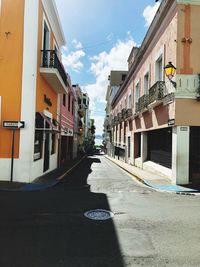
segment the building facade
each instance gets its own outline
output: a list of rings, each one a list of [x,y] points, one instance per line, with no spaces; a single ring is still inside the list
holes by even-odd
[[[140,47],[133,48],[128,60],[128,73],[125,80],[118,90],[113,99],[110,99],[111,105],[111,121],[108,125],[112,130],[112,136],[111,140],[114,147],[114,157],[141,168],[152,171],[168,177],[175,184],[188,184],[200,179],[200,155],[199,151],[200,141],[200,119],[198,115],[200,111],[199,92],[200,94],[200,63],[199,65],[200,26],[198,22],[198,17],[200,14],[200,2],[192,0],[167,0],[161,2],[160,6]],[[170,61],[176,68],[176,74],[165,76],[165,68]],[[123,147],[124,153],[121,152]]]
[[[59,135],[59,94],[68,94],[69,80],[67,75],[61,62],[61,55],[60,48],[65,44],[65,40],[58,15],[54,0],[21,0],[11,1],[1,0],[1,6],[0,29],[2,38],[0,38],[0,76],[1,84],[0,88],[1,104],[1,124],[4,121],[24,121],[25,125],[24,129],[16,130],[15,135],[13,181],[31,182],[34,178],[54,169],[58,166]],[[2,127],[0,129],[0,158],[1,180],[10,180],[10,175],[12,136],[12,130]]]
[[[71,87],[71,82],[69,82],[68,93],[66,94],[61,94],[60,97],[60,165],[66,164],[68,161],[74,159],[74,150],[73,152],[74,146],[74,121],[75,111],[74,109],[75,97],[72,86]]]

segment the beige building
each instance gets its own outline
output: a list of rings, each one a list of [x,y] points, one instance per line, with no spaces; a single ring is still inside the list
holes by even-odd
[[[108,126],[112,128],[112,144],[114,147],[114,157],[125,161],[141,168],[156,172],[168,177],[175,184],[188,184],[200,179],[200,94],[200,26],[198,19],[200,12],[200,1],[178,0],[166,0],[161,2],[160,6],[154,18],[142,43],[140,48],[133,48],[128,59],[128,65],[129,69],[126,78],[113,98],[111,96],[106,100],[111,103],[111,113],[112,119]],[[169,66],[175,67],[171,74],[165,72]]]

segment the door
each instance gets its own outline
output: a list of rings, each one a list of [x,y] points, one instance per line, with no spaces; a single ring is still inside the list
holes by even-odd
[[[45,137],[44,152],[44,161],[43,172],[47,171],[49,169],[50,153],[50,133],[49,131],[45,131]],[[45,123],[45,128],[49,128],[50,127],[48,123],[46,121]]]
[[[131,144],[131,140],[129,136],[128,138],[128,158],[130,158]]]
[[[190,139],[189,164],[189,178],[190,182],[194,183],[196,182],[200,182],[200,127],[196,126],[197,127],[193,126],[194,127],[190,127]]]

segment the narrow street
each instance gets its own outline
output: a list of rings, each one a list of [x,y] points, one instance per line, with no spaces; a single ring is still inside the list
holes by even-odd
[[[103,155],[88,157],[56,186],[48,190],[37,192],[0,192],[0,208],[1,212],[0,229],[0,266],[5,267],[82,267],[91,267],[160,266],[199,266],[200,252],[199,242],[200,238],[200,213],[199,208],[200,196],[188,196],[156,192],[144,186],[103,156]],[[90,220],[84,216],[84,212],[95,209],[103,209],[112,211],[115,215],[112,219],[101,221]]]

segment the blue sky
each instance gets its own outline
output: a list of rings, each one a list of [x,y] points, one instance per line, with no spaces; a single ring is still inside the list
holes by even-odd
[[[63,55],[63,63],[71,78],[73,84],[79,84],[83,90],[89,94],[90,100],[91,117],[95,119],[97,131],[96,129],[97,134],[102,134],[104,115],[105,117],[105,96],[108,82],[107,78],[111,69],[116,70],[127,70],[127,59],[131,50],[134,45],[140,45],[144,37],[150,23],[159,5],[159,2],[155,3],[155,0],[55,0],[59,14],[62,26],[66,39],[66,46],[62,49]]]

